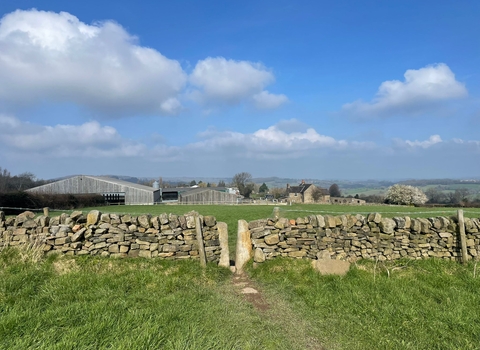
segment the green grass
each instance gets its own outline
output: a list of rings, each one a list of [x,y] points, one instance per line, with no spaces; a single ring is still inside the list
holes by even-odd
[[[266,349],[316,349],[319,342],[329,349],[477,349],[480,336],[480,278],[473,276],[474,266],[439,260],[401,261],[387,263],[361,262],[353,266],[346,276],[322,276],[311,269],[307,260],[278,259],[267,262],[254,269],[249,265],[247,270],[270,306],[268,311],[259,311],[236,293],[228,270],[210,264],[203,271],[197,262],[83,257],[75,258],[52,256],[39,260],[32,252],[7,249],[0,252],[0,349]]]
[[[354,188],[350,189],[350,188],[346,189],[342,189],[342,194],[346,196],[350,195],[355,196],[356,194],[361,195],[369,196],[370,195],[384,195],[386,192],[387,188],[374,188],[364,187],[360,187],[358,188]]]
[[[251,276],[260,283],[271,297],[286,300],[294,308],[301,318],[310,324],[315,336],[328,348],[349,349],[478,349],[480,336],[480,278],[473,278],[473,265],[463,266],[457,263],[432,259],[420,261],[406,261],[374,266],[374,262],[362,262],[352,268],[346,276],[322,276],[312,270],[306,260],[289,260],[277,259],[263,264],[259,268],[250,270]]]
[[[233,292],[229,270],[210,265],[203,271],[197,262],[188,261],[174,262],[170,261],[135,259],[113,259],[52,257],[40,262],[22,262],[17,250],[10,249],[0,253],[0,349],[197,349],[301,349],[297,341],[277,332],[278,324],[269,319],[265,319],[249,304]]]

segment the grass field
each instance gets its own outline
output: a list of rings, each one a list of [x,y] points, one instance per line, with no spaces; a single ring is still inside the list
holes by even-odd
[[[398,261],[394,263],[376,265],[372,262],[361,262],[344,277],[334,276],[320,276],[311,269],[307,261],[276,259],[263,264],[261,268],[249,271],[253,278],[259,281],[272,298],[280,298],[287,301],[310,326],[314,330],[313,335],[329,349],[478,349],[480,336],[480,279],[473,276],[474,264],[464,266],[454,262],[433,259],[420,261]]]
[[[438,260],[397,262],[393,264],[358,263],[346,276],[322,276],[313,271],[307,261],[279,259],[265,263],[255,269],[249,266],[248,272],[268,305],[267,309],[259,310],[235,290],[229,270],[209,264],[205,271],[194,261],[166,261],[141,259],[75,258],[52,256],[39,260],[29,252],[10,249],[0,253],[0,349],[295,349],[477,349],[480,336],[480,279],[473,276],[474,266]]]

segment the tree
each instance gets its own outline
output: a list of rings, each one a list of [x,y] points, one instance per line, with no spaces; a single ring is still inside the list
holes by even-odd
[[[341,197],[341,192],[338,185],[334,183],[334,184],[331,185],[329,189],[329,193],[331,197]]]
[[[190,182],[190,186],[194,186],[198,184],[195,182],[197,181],[193,180]]]
[[[9,180],[10,180],[11,176],[10,172],[6,169],[2,169],[0,166],[0,193],[7,192]]]
[[[424,204],[427,200],[427,197],[423,191],[419,188],[407,185],[401,185],[397,184],[388,188],[386,197],[385,202],[389,204],[412,205]]]
[[[311,195],[314,201],[317,202],[321,199],[324,194],[323,190],[321,188],[317,187],[315,187],[312,192]]]
[[[455,204],[462,204],[468,202],[469,190],[464,188],[460,188],[462,189],[456,189],[455,191],[448,194],[448,199],[450,203]]]
[[[425,191],[425,195],[426,195],[428,199],[428,203],[446,203],[447,201],[447,196],[441,191],[438,188],[434,187],[430,187]]]
[[[269,189],[267,185],[264,183],[260,186],[259,191],[259,193],[268,193]]]
[[[244,196],[245,198],[249,198],[250,195],[254,189],[254,183],[252,182],[252,178],[251,174],[246,172],[241,172],[243,173],[239,173],[235,174],[232,180],[233,185],[238,188],[240,194]]]
[[[224,181],[222,180],[220,180],[217,186],[220,187],[226,187],[226,185]]]
[[[271,189],[270,190],[270,194],[272,194],[276,200],[286,195],[286,189],[284,188],[275,187]]]

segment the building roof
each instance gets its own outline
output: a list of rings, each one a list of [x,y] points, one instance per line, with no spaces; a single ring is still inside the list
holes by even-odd
[[[152,187],[144,185],[126,181],[114,178],[103,176],[92,176],[86,175],[83,177],[87,177],[106,182],[122,185],[129,187],[147,191],[151,191],[153,192],[159,190]]]
[[[78,177],[81,178],[88,178],[109,183],[136,189],[145,191],[154,192],[159,190],[152,187],[134,183],[114,178],[103,176],[78,175],[77,175],[73,176],[67,177],[60,180],[56,181],[40,186],[32,188],[26,191],[35,192],[36,189],[42,188],[47,188],[51,185],[55,183],[60,182]]]
[[[303,194],[312,184],[302,184],[298,186],[293,186],[287,187],[287,193],[299,193]]]
[[[165,193],[173,192],[177,192],[180,194],[188,194],[199,193],[207,191],[209,191],[228,192],[228,188],[224,187],[198,187],[194,188],[190,187],[181,187],[177,188],[168,188],[162,189],[162,192]]]

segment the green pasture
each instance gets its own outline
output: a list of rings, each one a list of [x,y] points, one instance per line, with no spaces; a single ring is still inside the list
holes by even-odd
[[[138,258],[114,259],[109,258],[50,256],[40,259],[33,251],[10,249],[0,251],[0,349],[240,349],[478,349],[480,334],[480,279],[474,263],[463,265],[455,262],[435,260],[384,262],[357,262],[346,276],[321,276],[313,270],[307,260],[279,259],[267,262],[254,269],[251,264],[246,269],[267,307],[260,310],[235,289],[230,271],[210,263],[204,271],[196,261],[170,261]]]
[[[347,196],[351,195],[354,196],[357,194],[360,196],[363,195],[367,196],[372,195],[385,195],[386,191],[386,189],[379,188],[359,187],[361,188],[356,188],[350,189],[352,188],[345,189],[341,189],[342,195]]]

